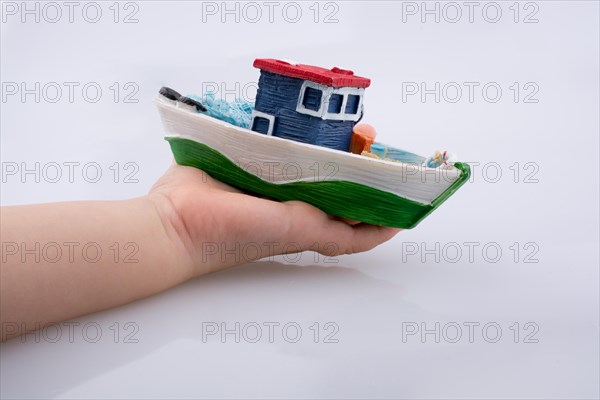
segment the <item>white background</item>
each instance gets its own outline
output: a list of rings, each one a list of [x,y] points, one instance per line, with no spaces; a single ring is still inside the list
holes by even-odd
[[[371,252],[327,260],[316,254],[246,265],[192,281],[143,301],[80,318],[71,344],[66,325],[58,342],[49,342],[56,330],[37,338],[33,334],[1,344],[1,394],[3,398],[189,397],[488,398],[599,398],[598,162],[599,54],[598,2],[521,2],[516,20],[513,2],[497,2],[502,14],[495,24],[495,5],[478,4],[469,23],[469,8],[459,1],[462,17],[454,24],[456,9],[439,2],[440,22],[432,15],[410,14],[413,4],[394,2],[354,2],[278,4],[269,23],[269,7],[260,1],[261,16],[256,23],[256,9],[238,3],[239,14],[223,15],[220,1],[215,16],[203,12],[202,2],[137,2],[132,6],[121,2],[117,24],[111,2],[101,2],[102,16],[97,24],[85,21],[80,2],[70,24],[67,6],[61,6],[62,19],[52,24],[56,11],[38,3],[40,17],[3,14],[1,47],[3,94],[1,115],[2,205],[85,199],[123,199],[144,194],[172,160],[153,101],[162,84],[186,93],[199,93],[212,81],[248,98],[259,72],[251,66],[256,57],[284,58],[321,66],[348,68],[373,80],[365,95],[365,121],[376,126],[380,140],[427,156],[438,148],[455,151],[461,160],[474,163],[473,179],[424,222]],[[263,326],[263,337],[256,343],[226,335],[201,336],[207,322],[224,323],[228,329],[254,322]],[[425,82],[429,89],[456,81],[464,90],[457,103],[451,103],[457,92],[447,91],[436,103],[434,95],[402,97],[404,82]],[[33,88],[55,82],[63,87],[62,98],[52,104],[56,94],[50,85],[37,103],[34,95],[8,94],[10,82]],[[86,100],[80,89],[88,82],[98,83],[103,92],[96,104]],[[281,328],[290,321],[302,327],[302,338],[289,344]],[[82,328],[88,322],[103,329],[101,339],[94,344],[84,339]],[[439,344],[433,334],[404,336],[413,326],[434,330],[439,322]],[[503,90],[496,103],[492,88],[485,99],[481,89],[488,82]],[[101,179],[93,184],[93,168],[82,174],[83,165],[100,165]],[[124,102],[128,82],[139,88],[132,103]],[[265,322],[279,323],[271,344]],[[63,82],[77,82],[72,103]],[[53,163],[63,164],[61,179],[55,184]],[[126,343],[124,335],[136,328],[137,343]],[[471,103],[465,81],[478,83]],[[78,162],[72,183],[65,162]],[[33,169],[40,162],[40,176],[22,173],[23,167]],[[337,343],[323,342],[335,325]],[[465,322],[478,323],[471,341]],[[136,23],[123,23],[124,17],[135,10]],[[116,101],[110,88],[116,81],[121,89]],[[533,87],[538,89],[530,104],[523,101]],[[134,165],[136,183],[124,182]],[[453,344],[456,324],[462,328],[462,336]],[[490,342],[498,326],[503,330],[497,342]],[[314,339],[314,322],[320,323],[318,343]],[[12,176],[5,173],[16,164],[20,170]],[[515,103],[514,81],[521,87]],[[94,9],[87,8],[87,19],[94,19]],[[303,14],[293,24],[298,6]],[[468,243],[475,242],[471,258]]]

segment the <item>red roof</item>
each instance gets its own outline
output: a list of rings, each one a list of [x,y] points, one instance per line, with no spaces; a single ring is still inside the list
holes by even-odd
[[[286,76],[312,81],[321,84],[334,87],[350,87],[365,88],[370,86],[370,79],[354,75],[353,71],[341,69],[336,67],[332,68],[331,70],[315,66],[300,64],[294,64],[286,61],[273,59],[256,59],[253,64],[254,67],[270,72]]]

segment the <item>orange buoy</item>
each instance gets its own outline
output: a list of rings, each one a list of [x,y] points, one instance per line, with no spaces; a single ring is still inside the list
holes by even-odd
[[[364,151],[370,151],[370,147],[373,143],[375,139],[376,135],[376,131],[374,127],[370,125],[365,123],[361,123],[354,126],[350,144],[350,152],[356,154],[360,154]]]

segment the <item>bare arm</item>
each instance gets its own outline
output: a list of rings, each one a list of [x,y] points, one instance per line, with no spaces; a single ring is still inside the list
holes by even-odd
[[[126,201],[69,202],[24,206],[2,207],[0,212],[2,256],[0,274],[0,318],[2,325],[2,340],[45,325],[130,302],[167,289],[196,276],[273,255],[296,251],[313,250],[329,255],[346,254],[367,250],[392,237],[399,230],[361,224],[353,225],[330,217],[312,206],[299,202],[280,203],[247,195],[234,188],[214,180],[200,170],[174,165],[155,185],[149,195]]]
[[[183,257],[175,242],[167,239],[169,226],[163,225],[154,202],[147,197],[124,201],[88,202],[71,202],[25,206],[3,207],[1,211],[2,263],[0,286],[0,310],[4,334],[10,334],[16,322],[20,329],[32,330],[53,322],[57,322],[80,315],[126,303],[169,288],[193,276],[191,263]]]

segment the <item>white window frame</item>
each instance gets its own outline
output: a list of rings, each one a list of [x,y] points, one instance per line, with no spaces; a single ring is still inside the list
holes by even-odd
[[[329,97],[333,89],[333,88],[310,81],[304,81],[300,90],[300,94],[298,97],[298,101],[296,111],[305,114],[313,116],[322,118],[323,114],[324,106],[329,104]],[[322,92],[320,108],[317,111],[306,108],[303,104],[306,90],[309,87],[313,89],[318,90]]]
[[[362,117],[364,88],[343,87],[339,88],[334,88],[316,83],[311,81],[304,81],[301,87],[296,109],[297,112],[321,118],[327,120],[357,121]],[[322,91],[321,104],[318,111],[308,109],[303,105],[305,93],[307,87]],[[328,113],[330,99],[332,94],[337,94],[343,96],[340,113]],[[356,114],[346,114],[345,111],[348,99],[348,95],[355,95],[359,96],[359,101]]]
[[[253,110],[251,115],[252,117],[250,127],[251,131],[254,125],[254,121],[256,117],[259,117],[267,119],[269,121],[269,125],[267,131],[267,136],[272,136],[273,131],[274,127],[275,118],[274,116],[260,111],[254,110]]]

